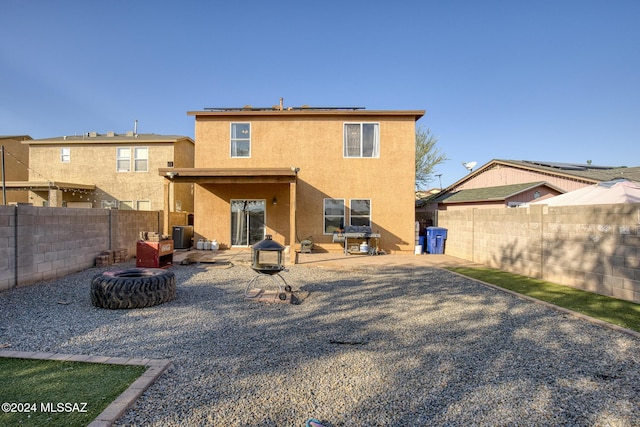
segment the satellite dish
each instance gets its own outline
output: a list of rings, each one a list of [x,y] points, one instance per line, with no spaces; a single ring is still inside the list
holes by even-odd
[[[474,170],[473,169],[477,164],[477,162],[473,161],[471,162],[462,162],[462,165],[467,169],[470,171]]]

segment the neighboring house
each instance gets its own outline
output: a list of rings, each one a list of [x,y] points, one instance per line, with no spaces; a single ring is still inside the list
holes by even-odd
[[[222,247],[247,247],[261,240],[268,234],[280,243],[295,249],[299,241],[310,238],[316,251],[342,251],[341,243],[333,243],[333,232],[347,226],[370,226],[372,233],[380,233],[379,248],[389,252],[413,252],[415,236],[413,207],[415,202],[415,122],[424,115],[424,111],[370,111],[359,108],[283,108],[282,104],[271,108],[221,108],[187,112],[195,118],[195,168],[160,169],[160,175],[175,183],[195,183],[194,238],[216,239]]]
[[[159,167],[193,167],[194,143],[191,138],[184,136],[170,136],[129,132],[125,134],[108,133],[102,134],[93,132],[77,136],[69,136],[23,141],[29,147],[29,180],[20,184],[30,190],[30,202],[37,206],[103,208],[146,210],[162,210],[168,207],[171,212],[193,212],[193,189],[191,184],[180,184],[165,192],[164,179],[158,176]]]
[[[2,152],[4,169],[4,177],[0,177],[5,182],[0,182],[0,186],[13,182],[25,181],[28,180],[29,157],[28,146],[22,144],[22,141],[27,141],[33,139],[27,135],[18,135],[16,136],[0,136],[0,144],[3,148]],[[2,190],[4,191],[0,196],[0,203],[7,204],[28,203],[29,199],[28,191],[25,189],[11,187],[7,184]]]
[[[425,227],[432,226],[437,223],[436,216],[437,218],[436,204],[425,203],[426,200],[429,200],[438,194],[442,192],[442,188],[432,188],[428,190],[422,190],[416,191],[415,196],[416,203],[415,204],[415,221],[420,222],[420,235],[424,235]]]
[[[424,198],[416,202],[416,215],[426,216],[425,212],[435,212],[439,210],[505,206],[514,207],[536,201],[541,200],[601,182],[619,178],[640,179],[640,167],[616,167],[553,162],[502,160],[492,160],[443,190],[441,194]]]
[[[472,208],[515,207],[528,203],[533,200],[537,200],[555,196],[563,193],[563,190],[543,181],[538,182],[506,185],[491,187],[484,187],[461,190],[456,192],[449,192],[433,199],[439,202],[440,210]]]

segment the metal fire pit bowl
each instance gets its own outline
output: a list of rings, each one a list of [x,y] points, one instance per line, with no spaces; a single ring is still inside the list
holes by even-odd
[[[255,286],[259,278],[270,277],[278,289],[278,298],[283,301],[287,299],[287,294],[284,292],[291,292],[292,288],[287,284],[285,280],[279,273],[286,270],[283,260],[283,254],[285,247],[277,242],[273,241],[271,235],[266,235],[265,239],[257,243],[252,246],[252,261],[251,268],[259,274],[250,281],[245,291],[245,298],[249,298],[262,291]],[[284,288],[281,284],[284,283]]]

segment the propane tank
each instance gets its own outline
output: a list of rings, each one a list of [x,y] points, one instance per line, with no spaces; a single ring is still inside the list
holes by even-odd
[[[210,242],[207,238],[204,242],[204,246],[203,249],[206,250],[210,250],[211,243]]]
[[[219,243],[214,239],[211,243],[211,245],[210,246],[212,251],[217,251],[219,248]]]
[[[203,239],[199,239],[197,242],[196,247],[197,250],[203,250],[204,246]]]

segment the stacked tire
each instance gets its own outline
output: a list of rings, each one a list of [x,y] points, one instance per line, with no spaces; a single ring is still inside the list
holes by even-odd
[[[94,276],[91,283],[91,301],[94,306],[109,309],[129,309],[149,307],[164,303],[174,299],[176,291],[176,282],[174,273],[167,270],[155,268],[133,268],[123,270],[107,271]]]

